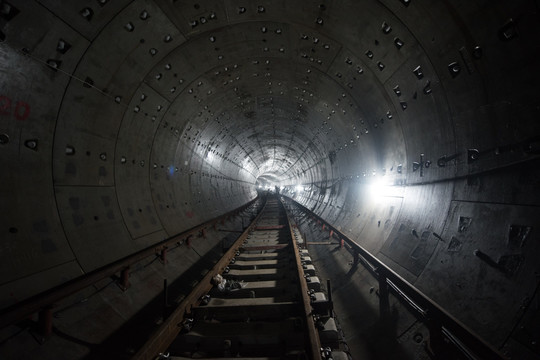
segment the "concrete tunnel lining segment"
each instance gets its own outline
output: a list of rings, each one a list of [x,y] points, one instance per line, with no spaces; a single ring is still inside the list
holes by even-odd
[[[201,1],[197,3],[146,0],[105,2],[31,1],[3,1],[1,21],[0,154],[7,170],[2,175],[2,229],[0,304],[5,307],[105,265],[248,202],[256,196],[256,180],[261,176],[290,191],[299,183],[309,190],[295,192],[295,199],[341,229],[494,344],[514,351],[539,352],[534,339],[519,341],[515,327],[524,326],[538,332],[521,315],[537,296],[537,264],[538,175],[539,103],[535,90],[540,74],[534,61],[539,51],[538,6],[521,0],[508,4],[486,2],[460,3],[384,0],[322,2],[275,2]],[[369,196],[371,180],[381,178],[398,192],[375,201]],[[508,270],[493,269],[472,252],[479,248]],[[522,242],[510,240],[516,228],[525,229]],[[509,309],[495,321],[493,314]],[[525,318],[535,318],[529,309]]]

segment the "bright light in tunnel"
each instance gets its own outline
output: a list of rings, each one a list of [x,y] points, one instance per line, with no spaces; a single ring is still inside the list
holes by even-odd
[[[399,197],[403,196],[402,191],[402,187],[393,185],[390,180],[384,177],[374,177],[371,182],[367,184],[367,189],[368,195],[371,201],[376,202],[380,202],[384,200],[384,198],[391,197]]]
[[[296,192],[298,193],[303,191],[303,186],[301,185],[297,185],[295,188]]]

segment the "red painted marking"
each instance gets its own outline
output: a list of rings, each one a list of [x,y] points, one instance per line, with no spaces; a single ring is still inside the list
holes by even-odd
[[[194,213],[190,211],[186,211],[185,215],[187,216],[185,217],[192,218],[194,215]]]
[[[20,101],[18,101],[16,105],[14,115],[17,120],[23,121],[27,119],[30,113],[30,107],[27,103]],[[25,109],[24,110],[21,114],[21,109]]]
[[[13,115],[17,120],[24,121],[29,117],[30,113],[30,105],[25,102],[21,101],[17,101],[14,111]],[[0,95],[0,115],[7,115],[11,114],[12,110],[12,100],[8,97],[4,95]]]
[[[11,103],[12,103],[11,99],[3,95],[0,95],[0,114],[1,114],[5,115],[10,113],[11,111]]]

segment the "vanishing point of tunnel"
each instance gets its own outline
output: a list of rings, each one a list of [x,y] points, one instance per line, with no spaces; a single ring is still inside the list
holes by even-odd
[[[0,309],[7,309],[98,270],[247,204],[263,192],[276,191],[300,204],[356,242],[508,358],[540,359],[540,158],[540,2],[536,0],[497,1],[400,0],[0,0]],[[236,217],[178,244],[166,262],[145,258],[130,267],[130,288],[123,292],[109,276],[54,303],[53,334],[41,342],[35,334],[36,313],[0,328],[1,359],[62,359],[129,358],[156,324],[152,306],[163,290],[164,277],[172,284],[170,298],[185,296],[222,250],[223,244],[245,227],[249,219]],[[351,271],[351,256],[345,250],[312,244],[313,257],[325,278],[332,279],[336,309],[353,359],[405,358],[384,353],[385,341],[405,347],[413,359],[421,326],[409,316],[396,314],[395,332],[382,338],[368,311],[378,295],[362,270]],[[305,223],[306,241],[321,245],[329,236]]]

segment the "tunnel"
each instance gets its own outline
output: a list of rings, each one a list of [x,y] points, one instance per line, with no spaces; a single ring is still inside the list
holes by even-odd
[[[540,201],[540,62],[540,5],[539,1],[317,0],[193,0],[1,0],[0,5],[0,129],[1,185],[0,309],[13,309],[26,301],[246,205],[263,193],[275,192],[299,204],[352,239],[510,359],[539,359]],[[97,353],[90,349],[107,344],[99,358],[125,358],[138,348],[127,339],[110,341],[117,332],[129,333],[128,325],[163,290],[160,281],[165,275],[186,286],[188,274],[197,281],[197,263],[216,252],[227,233],[214,231],[207,238],[194,236],[179,245],[167,264],[138,265],[125,293],[105,280],[67,298],[72,306],[53,318],[56,330],[47,341],[36,341],[32,327],[37,315],[28,315],[0,330],[2,358],[89,359]],[[346,279],[337,271],[351,266],[323,247],[317,247],[325,273],[343,282],[341,317],[353,319],[345,335],[353,342],[363,342],[355,307],[363,303],[356,296],[371,296],[358,277]]]

